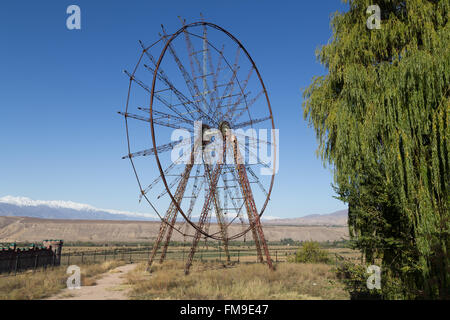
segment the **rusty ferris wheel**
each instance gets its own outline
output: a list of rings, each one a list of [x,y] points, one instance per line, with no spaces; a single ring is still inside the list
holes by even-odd
[[[202,19],[198,22],[187,24],[183,19],[181,28],[174,33],[168,33],[163,26],[158,40],[147,47],[141,40],[142,52],[132,72],[125,71],[130,80],[125,111],[120,113],[125,119],[128,148],[128,154],[122,158],[130,160],[140,188],[140,200],[145,199],[161,219],[161,225],[149,259],[149,270],[159,251],[161,264],[165,259],[170,240],[175,232],[182,236],[185,241],[192,241],[185,269],[188,273],[200,241],[209,239],[218,240],[222,244],[226,258],[230,262],[229,241],[245,239],[248,232],[254,241],[258,261],[265,262],[272,268],[272,263],[260,219],[267,207],[274,181],[277,143],[266,136],[275,128],[269,98],[261,76],[253,60],[241,42],[226,30]],[[180,141],[180,130],[194,136]],[[219,152],[209,150],[209,144],[220,144]],[[271,165],[266,156],[268,147],[271,151]],[[149,158],[156,163],[156,167],[149,165]],[[181,154],[176,147],[183,146]]]

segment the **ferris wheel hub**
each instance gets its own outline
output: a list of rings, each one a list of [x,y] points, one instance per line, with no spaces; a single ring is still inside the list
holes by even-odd
[[[227,133],[228,132],[226,131],[231,129],[231,127],[228,121],[222,121],[219,125],[219,130],[221,131],[223,138],[225,138]]]

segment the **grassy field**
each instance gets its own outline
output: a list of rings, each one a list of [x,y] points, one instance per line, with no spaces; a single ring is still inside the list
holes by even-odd
[[[67,267],[61,267],[49,268],[46,270],[40,270],[34,273],[32,271],[23,273],[16,276],[4,276],[0,277],[0,300],[22,300],[43,299],[57,293],[67,286],[66,283],[68,276],[66,272]],[[81,272],[81,284],[84,286],[90,286],[95,285],[96,278],[100,275],[125,263],[122,261],[119,260],[115,261],[109,261],[96,264],[91,264],[79,265]]]
[[[144,273],[150,247],[137,246],[125,248],[121,246],[112,247],[90,246],[76,246],[64,249],[60,267],[21,273],[16,276],[0,275],[0,299],[41,299],[54,295],[67,286],[66,266],[74,264],[81,267],[83,286],[94,285],[98,276],[120,265],[132,262],[137,264],[137,269],[127,274],[126,280],[132,288],[131,299],[348,299],[349,295],[344,289],[343,285],[337,278],[334,270],[340,257],[358,263],[361,256],[359,252],[346,248],[323,248],[328,254],[329,260],[328,264],[290,263],[298,247],[283,245],[270,245],[271,255],[276,267],[276,272],[270,271],[266,265],[256,263],[256,252],[252,246],[236,245],[230,247],[231,257],[231,264],[226,265],[223,250],[216,246],[201,247],[192,266],[190,275],[184,276],[185,259],[187,255],[187,248],[182,246],[172,246],[166,261],[161,265],[155,262],[151,275]],[[118,250],[113,255],[111,250]],[[124,255],[120,250],[126,250]]]
[[[236,299],[240,300],[253,299],[262,299],[266,300],[281,299],[303,300],[308,299],[349,299],[349,295],[338,281],[330,265],[322,264],[311,264],[281,263],[276,266],[276,272],[270,271],[265,264],[241,264],[224,268],[212,263],[198,263],[193,265],[191,273],[186,277],[183,272],[184,264],[179,261],[171,261],[160,265],[154,265],[152,275],[145,273],[145,264],[141,263],[134,271],[128,274],[127,281],[132,286],[131,299],[190,299],[194,300],[213,299]]]
[[[267,300],[278,299],[349,299],[349,295],[344,289],[343,285],[337,280],[332,266],[325,264],[311,264],[283,263],[277,264],[275,272],[270,271],[266,265],[258,264],[237,264],[233,266],[226,267],[210,262],[194,264],[189,275],[185,276],[183,271],[184,265],[181,261],[168,261],[161,265],[157,264],[153,266],[151,275],[145,273],[146,264],[140,263],[135,270],[127,275],[127,282],[132,286],[131,299],[191,299],[195,300],[210,299],[236,299],[240,300],[253,299],[263,299]]]

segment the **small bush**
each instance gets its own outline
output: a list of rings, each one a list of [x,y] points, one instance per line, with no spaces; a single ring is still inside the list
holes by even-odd
[[[325,250],[321,249],[318,242],[308,241],[303,243],[302,247],[298,250],[295,256],[291,257],[290,262],[305,263],[329,263],[330,259],[328,254]]]
[[[297,243],[291,238],[284,238],[280,240],[280,243],[283,245],[294,245]]]
[[[355,264],[351,262],[346,261],[337,268],[336,273],[337,277],[345,284],[346,289],[349,293],[352,300],[377,300],[382,298],[381,294],[381,290],[376,289],[370,290],[367,286],[367,279],[369,275],[366,272],[366,268],[362,265]]]

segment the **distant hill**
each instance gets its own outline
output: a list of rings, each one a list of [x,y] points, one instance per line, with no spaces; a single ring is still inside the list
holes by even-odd
[[[311,225],[334,226],[346,226],[348,218],[348,210],[342,210],[327,214],[314,214],[301,217],[297,218],[275,219],[268,220],[264,222],[265,224],[276,225]]]
[[[50,238],[55,239],[62,239],[66,241],[115,242],[139,242],[154,241],[158,234],[160,223],[153,221],[130,221],[108,220],[80,220],[46,219],[23,217],[0,217],[0,242],[22,242],[26,241],[37,242]],[[288,238],[298,241],[312,240],[317,241],[337,241],[348,238],[348,227],[316,226],[288,226],[274,225],[263,223],[265,238],[269,241],[277,241]],[[239,225],[234,224],[229,227],[230,233],[235,234],[243,230]],[[183,236],[177,232],[173,232],[172,240],[177,241],[183,241]],[[211,224],[210,233],[220,232],[217,224]],[[247,240],[251,240],[251,232],[247,236]],[[243,237],[235,240],[244,241]],[[192,227],[189,232],[193,232]]]

